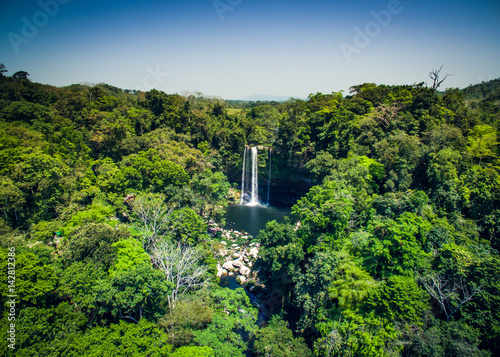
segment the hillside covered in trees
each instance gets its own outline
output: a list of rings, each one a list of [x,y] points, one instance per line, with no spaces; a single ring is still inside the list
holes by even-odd
[[[244,356],[246,351],[256,356],[491,356],[500,354],[500,161],[498,139],[500,128],[500,80],[439,92],[422,84],[391,86],[368,83],[351,87],[351,93],[311,94],[307,100],[253,103],[165,93],[124,90],[105,84],[58,87],[30,82],[28,72],[17,72],[10,77],[2,66],[0,81],[0,251],[2,327],[15,322],[15,351],[10,346],[8,329],[1,329],[0,354],[7,356],[102,356],[199,356]],[[221,236],[208,234],[214,222],[223,226],[225,208],[237,198],[245,145],[272,147],[274,165],[270,184],[283,190],[276,204],[292,204],[290,217],[283,223],[271,222],[255,239],[261,246],[256,264],[262,284],[279,294],[279,303],[266,327],[255,326],[258,312],[242,289],[219,288],[217,274]],[[9,315],[10,287],[15,286],[15,315]],[[261,176],[267,175],[265,154],[261,156]],[[15,257],[15,274],[8,262]]]

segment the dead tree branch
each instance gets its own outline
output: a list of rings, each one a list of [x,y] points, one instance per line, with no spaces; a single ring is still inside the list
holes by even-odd
[[[451,281],[434,274],[431,274],[426,277],[421,277],[420,280],[431,297],[433,298],[438,302],[446,316],[448,322],[452,315],[459,310],[462,305],[471,300],[474,295],[481,291],[481,286],[476,287],[470,286],[464,282],[464,278],[460,277],[457,281]]]
[[[440,65],[442,66],[438,69],[433,69],[429,74],[429,76],[433,81],[432,89],[437,90],[439,87],[448,77],[454,75],[452,74],[447,74],[442,78],[440,78],[440,73],[443,67],[443,65]]]

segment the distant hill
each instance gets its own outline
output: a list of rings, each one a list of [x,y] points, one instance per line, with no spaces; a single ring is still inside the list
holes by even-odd
[[[256,95],[249,96],[242,99],[242,100],[247,101],[265,101],[272,102],[270,101],[282,102],[286,101],[291,98],[293,97],[289,96],[280,96],[274,95],[254,94]],[[308,99],[304,97],[305,98],[297,98],[300,99]]]
[[[479,100],[488,97],[497,92],[500,88],[500,78],[496,78],[498,79],[491,80],[487,82],[482,82],[478,84],[468,86],[461,91],[464,93],[466,99]]]

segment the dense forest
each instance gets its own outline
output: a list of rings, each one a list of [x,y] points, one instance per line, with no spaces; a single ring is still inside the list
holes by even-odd
[[[291,99],[283,103],[229,101],[197,95],[184,96],[153,90],[146,92],[120,89],[106,84],[78,84],[60,88],[32,82],[25,71],[9,74],[2,64],[0,74],[0,255],[2,319],[0,354],[22,356],[212,356],[500,356],[500,161],[498,139],[500,128],[500,80],[442,92],[422,84],[390,86],[367,83],[351,87],[350,93],[311,94],[307,100]],[[276,204],[291,205],[291,215],[282,224],[272,220],[253,241],[261,245],[254,263],[259,279],[247,281],[246,288],[259,284],[277,295],[276,308],[264,327],[256,326],[258,309],[252,305],[244,289],[219,288],[216,267],[224,262],[218,253],[223,237],[210,231],[215,224],[223,227],[226,207],[238,198],[244,149],[247,145],[273,148],[272,185],[284,189]],[[265,177],[266,156],[258,163]]]

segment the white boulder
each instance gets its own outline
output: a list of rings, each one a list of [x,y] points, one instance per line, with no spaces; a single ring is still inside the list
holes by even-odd
[[[244,265],[243,264],[241,261],[237,260],[231,262],[233,267],[238,268],[239,268]]]
[[[241,275],[245,276],[249,276],[251,272],[250,268],[247,267],[243,265],[244,266],[241,266],[239,271]]]
[[[252,255],[255,259],[257,258],[259,249],[255,247],[252,247],[250,250],[249,255]]]

